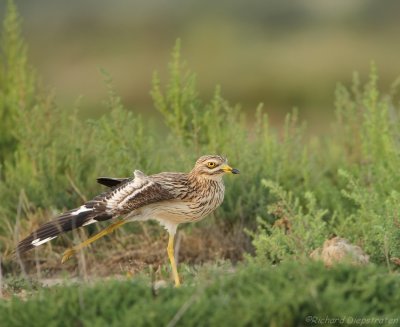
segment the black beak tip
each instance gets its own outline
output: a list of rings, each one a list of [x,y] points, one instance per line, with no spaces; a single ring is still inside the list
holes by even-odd
[[[234,168],[232,170],[232,174],[239,174],[240,172],[238,169]]]

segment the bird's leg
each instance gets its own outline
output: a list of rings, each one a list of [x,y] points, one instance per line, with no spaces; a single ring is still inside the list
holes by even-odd
[[[110,225],[106,228],[101,231],[85,241],[65,251],[62,258],[62,263],[66,262],[69,258],[79,251],[93,242],[106,235],[112,232],[127,222],[123,220],[120,220]]]
[[[174,234],[169,234],[169,238],[168,245],[167,249],[168,255],[172,269],[172,271],[175,283],[175,287],[179,287],[180,285],[180,281],[176,265],[174,254]]]

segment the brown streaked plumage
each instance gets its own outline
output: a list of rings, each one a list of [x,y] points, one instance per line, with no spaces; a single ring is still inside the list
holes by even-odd
[[[188,173],[165,172],[148,176],[136,169],[132,178],[112,178],[104,177],[98,178],[98,182],[111,188],[107,191],[97,196],[80,207],[66,212],[53,220],[41,226],[34,232],[18,244],[16,252],[20,254],[56,238],[59,234],[100,221],[109,220],[122,216],[122,220],[115,222],[102,231],[86,241],[66,251],[61,262],[66,261],[79,250],[124,224],[131,221],[154,219],[167,229],[170,237],[167,249],[176,286],[180,285],[173,252],[173,245],[174,237],[178,225],[182,223],[194,222],[200,220],[216,209],[222,203],[224,196],[224,187],[222,176],[226,173],[239,174],[238,170],[228,166],[226,158],[216,155],[207,155],[199,158],[192,170]]]

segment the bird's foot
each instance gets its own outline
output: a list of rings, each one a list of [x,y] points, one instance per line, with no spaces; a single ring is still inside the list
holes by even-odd
[[[63,255],[61,262],[62,264],[64,263],[72,257],[76,252],[73,248],[69,248],[71,249],[66,250]]]

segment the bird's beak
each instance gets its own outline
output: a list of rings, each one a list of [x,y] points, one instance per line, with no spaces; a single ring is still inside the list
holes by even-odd
[[[239,174],[240,172],[238,169],[234,168],[233,168],[231,172],[233,173],[231,174]]]
[[[230,167],[231,166],[226,165],[225,164],[222,168],[223,171],[227,173],[238,174],[241,172],[238,169]]]

